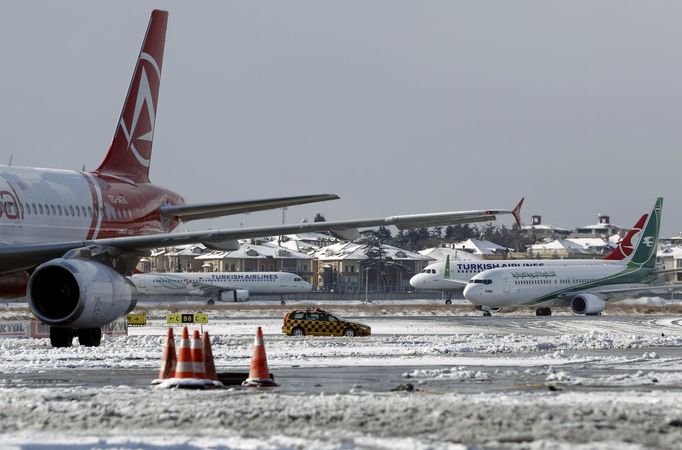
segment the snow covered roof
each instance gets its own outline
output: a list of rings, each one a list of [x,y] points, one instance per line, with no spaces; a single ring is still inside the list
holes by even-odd
[[[657,257],[671,257],[675,259],[682,259],[682,247],[675,245],[668,245],[661,248],[657,253]]]
[[[509,250],[507,248],[494,243],[490,241],[477,239],[469,239],[465,241],[453,245],[455,249],[470,251],[475,254],[480,255],[490,255],[500,253],[505,253]]]
[[[425,249],[418,252],[422,255],[427,256],[434,259],[438,261],[445,261],[448,255],[452,260],[480,260],[483,259],[467,251],[459,250],[453,248],[447,247],[435,247],[433,248]]]
[[[287,259],[313,259],[308,255],[278,246],[277,243],[267,242],[259,245],[246,243],[241,245],[239,249],[234,251],[211,251],[195,258],[201,260],[220,259],[260,259],[264,258]]]
[[[605,240],[601,238],[567,238],[566,240],[574,243],[585,248],[598,248],[611,247],[611,244]]]
[[[559,239],[548,242],[535,244],[528,247],[531,252],[542,252],[565,251],[568,253],[588,253],[585,247],[569,240],[565,239]]]
[[[201,254],[205,252],[206,248],[203,244],[197,243],[196,244],[180,245],[167,249],[165,254],[168,256],[195,256]]]
[[[330,260],[362,260],[369,259],[368,253],[372,251],[376,251],[376,246],[372,246],[350,242],[345,243],[339,243],[324,247],[315,252],[313,256],[321,261]],[[382,258],[396,260],[413,260],[432,261],[433,258],[388,245],[381,244]]]

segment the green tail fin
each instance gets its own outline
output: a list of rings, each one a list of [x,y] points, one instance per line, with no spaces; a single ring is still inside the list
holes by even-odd
[[[663,198],[659,197],[656,202],[652,211],[647,220],[636,248],[628,265],[632,267],[654,268],[656,263],[656,256],[657,252],[660,226]]]
[[[446,259],[444,273],[444,279],[450,279],[451,277],[450,260],[450,256],[448,255],[446,255]]]

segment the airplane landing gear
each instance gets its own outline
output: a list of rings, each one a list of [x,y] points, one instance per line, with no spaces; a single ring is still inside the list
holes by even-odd
[[[536,309],[536,316],[551,316],[552,313],[550,308],[548,307],[540,307]]]
[[[79,343],[83,346],[92,347],[96,347],[100,345],[102,336],[102,331],[101,327],[95,327],[97,328],[79,329],[77,332]]]
[[[210,298],[207,302],[208,305],[213,305],[215,304],[215,300],[211,298],[211,300]]]
[[[54,327],[50,327],[50,342],[53,347],[60,348],[71,347],[73,339],[73,333],[71,329]]]
[[[492,316],[491,311],[488,310],[484,310],[483,312],[483,316],[488,317]]]
[[[452,304],[452,300],[449,296],[445,301],[444,303],[447,305],[451,305]]]

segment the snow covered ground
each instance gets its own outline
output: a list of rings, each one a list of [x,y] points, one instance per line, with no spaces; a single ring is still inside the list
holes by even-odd
[[[248,367],[255,326],[263,326],[269,365],[282,386],[270,390],[162,391],[148,386],[159,366],[165,332],[161,311],[150,327],[130,329],[127,337],[106,337],[99,348],[52,349],[47,340],[0,339],[0,448],[35,449],[98,448],[189,449],[462,449],[466,448],[543,449],[612,449],[679,448],[682,441],[682,316],[625,315],[592,317],[562,315],[540,318],[515,314],[488,318],[441,313],[440,307],[378,305],[371,311],[359,305],[336,306],[335,313],[370,324],[373,336],[358,338],[314,337],[292,338],[280,334],[282,309],[254,306],[215,310],[209,322],[213,351],[219,370],[242,370]]]

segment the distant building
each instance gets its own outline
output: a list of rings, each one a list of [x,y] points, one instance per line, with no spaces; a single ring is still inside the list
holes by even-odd
[[[677,245],[663,245],[657,253],[657,261],[659,264],[663,264],[663,270],[682,269],[682,247]],[[661,275],[665,282],[682,282],[682,272],[677,272]]]
[[[546,239],[562,238],[568,236],[571,232],[570,230],[542,224],[542,219],[540,215],[533,215],[531,218],[531,225],[522,225],[522,230],[533,237],[536,241],[540,241]]]
[[[593,257],[594,253],[590,252],[581,245],[575,243],[569,240],[563,239],[558,239],[552,241],[535,244],[528,246],[527,251],[530,257],[541,259],[568,258],[584,258]]]
[[[622,227],[617,226],[610,223],[610,217],[606,215],[598,215],[598,223],[593,225],[588,225],[581,227],[575,229],[574,236],[599,236],[607,239],[614,234],[618,234],[627,229]]]
[[[414,275],[419,272],[434,259],[433,258],[384,244],[377,246],[349,242],[336,244],[319,249],[314,255],[317,259],[318,268],[317,275],[317,283],[318,289],[338,292],[359,292],[366,289],[372,292],[410,291],[409,279]]]

